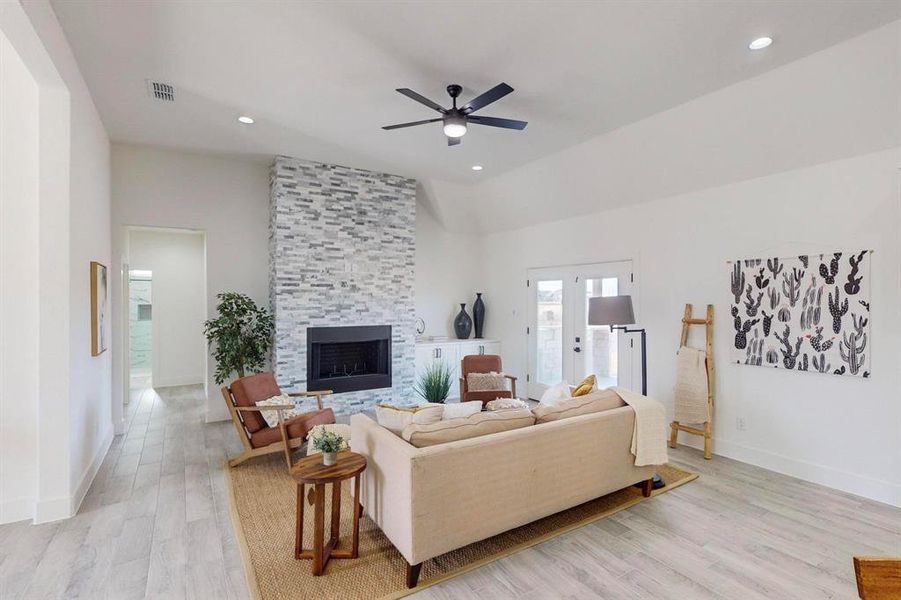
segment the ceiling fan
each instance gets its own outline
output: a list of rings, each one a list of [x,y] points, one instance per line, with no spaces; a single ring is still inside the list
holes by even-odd
[[[408,88],[400,88],[396,91],[420,103],[441,113],[443,117],[387,126],[383,127],[384,131],[443,121],[443,130],[447,138],[448,146],[460,145],[462,136],[467,132],[467,123],[510,129],[523,130],[528,122],[509,119],[472,115],[476,111],[496,101],[514,91],[512,87],[505,83],[500,84],[480,95],[461,107],[457,108],[457,98],[463,90],[462,86],[455,84],[447,85],[447,91],[453,102],[453,106],[447,109]]]

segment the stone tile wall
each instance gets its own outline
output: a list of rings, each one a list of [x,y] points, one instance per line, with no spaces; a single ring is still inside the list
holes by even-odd
[[[357,412],[386,401],[404,402],[413,400],[415,324],[414,283],[415,251],[415,179],[279,156],[271,171],[270,224],[270,297],[276,328],[272,359],[276,378],[285,390],[306,389],[307,327],[392,324],[393,388],[336,394],[328,402],[340,415]]]

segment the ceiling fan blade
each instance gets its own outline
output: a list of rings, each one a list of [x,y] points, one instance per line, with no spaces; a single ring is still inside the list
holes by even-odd
[[[505,83],[501,83],[470,101],[459,110],[465,114],[469,114],[483,107],[496,101],[514,91],[512,87]]]
[[[436,103],[408,88],[398,88],[396,91],[418,102],[443,114],[447,114],[447,110]]]
[[[527,122],[523,121],[509,119],[481,116],[471,116],[466,119],[470,123],[509,129],[523,130],[527,126]]]
[[[459,138],[447,137],[447,145],[449,146],[453,146],[461,144],[461,138]]]
[[[388,126],[383,126],[382,129],[387,130],[391,130],[415,126],[430,123],[441,121],[444,120],[441,118],[431,119],[418,121],[399,124],[392,125]]]

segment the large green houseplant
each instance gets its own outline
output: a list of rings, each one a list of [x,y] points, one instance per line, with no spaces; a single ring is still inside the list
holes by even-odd
[[[266,308],[257,306],[251,298],[243,294],[231,292],[217,294],[219,301],[217,308],[218,317],[206,321],[204,325],[204,333],[209,343],[215,346],[213,353],[216,363],[215,377],[217,384],[222,384],[234,373],[243,378],[249,372],[259,372],[266,363],[274,328],[274,322],[271,314]]]

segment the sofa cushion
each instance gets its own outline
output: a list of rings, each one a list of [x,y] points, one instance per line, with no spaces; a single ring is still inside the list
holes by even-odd
[[[396,435],[400,435],[406,426],[412,423],[425,424],[436,422],[442,419],[444,412],[443,404],[432,404],[420,406],[398,406],[381,404],[376,406],[376,416],[378,423]]]
[[[561,382],[561,383],[548,387],[543,393],[539,401],[541,405],[552,406],[564,400],[571,398],[571,387],[565,382]]]
[[[427,425],[412,424],[406,427],[400,437],[417,447],[426,447],[530,426],[536,421],[529,409],[511,409],[502,411],[480,412],[465,418],[450,419]]]
[[[335,423],[335,416],[331,407],[321,410],[309,412],[293,417],[285,422],[287,432],[290,439],[305,439],[308,433],[315,425]],[[250,444],[256,449],[282,440],[281,432],[278,427],[265,427],[250,435]]]
[[[562,400],[553,405],[542,404],[532,410],[538,424],[581,415],[600,412],[626,405],[613,390],[606,389],[581,396]]]
[[[596,390],[596,377],[593,373],[584,379],[572,390],[571,395],[572,397],[576,397],[586,395]]]
[[[467,401],[465,402],[445,403],[443,411],[442,420],[445,420],[468,417],[474,414],[481,412],[484,404],[480,401]]]
[[[510,409],[528,408],[528,404],[524,401],[519,399],[499,397],[488,402],[485,406],[486,410],[490,411],[494,411]]]

